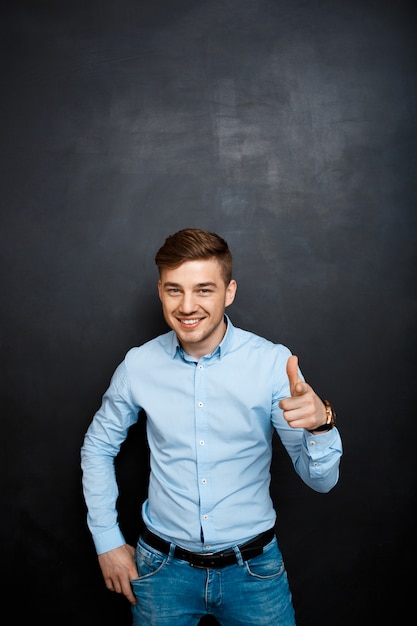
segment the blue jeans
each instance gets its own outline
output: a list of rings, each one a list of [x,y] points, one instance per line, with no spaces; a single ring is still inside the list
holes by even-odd
[[[132,606],[133,626],[196,626],[202,616],[212,614],[222,626],[295,626],[294,610],[283,559],[275,537],[264,549],[263,554],[244,562],[238,548],[234,547],[237,558],[237,564],[218,569],[194,568],[187,562],[173,557],[175,545],[171,544],[169,555],[164,554],[147,545],[140,538],[136,550],[136,561],[140,578],[130,581],[138,603]]]

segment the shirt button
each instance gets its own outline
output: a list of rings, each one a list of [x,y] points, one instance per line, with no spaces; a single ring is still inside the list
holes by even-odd
[[[314,462],[313,464],[316,468],[318,466],[318,462]]]
[[[310,446],[315,446],[316,444],[316,442],[312,440],[311,442],[310,440]]]
[[[208,520],[208,516],[206,513],[203,517],[204,520]]]
[[[203,478],[201,482],[203,482],[201,483],[205,485],[207,482],[208,481],[204,478],[204,480]]]
[[[199,365],[198,368],[199,370],[203,370],[203,366],[201,365]]]
[[[200,440],[199,444],[202,446],[205,444],[204,440]]]
[[[203,407],[203,402],[198,402],[198,407],[201,407],[199,408]]]

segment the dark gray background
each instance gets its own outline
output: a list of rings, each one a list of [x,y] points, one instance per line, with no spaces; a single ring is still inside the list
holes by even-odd
[[[344,626],[361,623],[405,623],[406,612],[414,607],[413,587],[406,568],[414,566],[415,503],[416,213],[416,26],[411,2],[267,0],[100,0],[63,2],[15,0],[3,3],[1,13],[1,376],[2,484],[1,525],[3,606],[12,610],[11,622],[71,623],[80,626],[131,624],[126,600],[105,590],[86,523],[80,486],[79,447],[113,371],[128,349],[166,330],[157,297],[154,253],[168,234],[184,227],[205,227],[226,237],[234,254],[238,296],[229,311],[235,324],[287,345],[298,356],[306,379],[335,405],[345,448],[339,485],[328,495],[316,494],[300,483],[277,442],[271,489],[278,512],[277,528],[291,583],[299,626]],[[141,426],[135,427],[119,458],[121,524],[130,542],[136,541],[139,509],[146,487],[147,451]]]

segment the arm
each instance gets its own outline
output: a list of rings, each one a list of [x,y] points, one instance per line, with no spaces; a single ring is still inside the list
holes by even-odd
[[[292,460],[296,471],[307,485],[317,491],[328,492],[338,482],[340,461],[342,453],[342,443],[338,429],[334,427],[324,432],[314,430],[325,424],[328,420],[326,408],[323,402],[306,382],[299,377],[298,360],[296,356],[290,356],[287,362],[287,373],[289,384],[290,396],[279,401],[279,407],[282,411],[281,418],[284,427],[277,423],[276,427],[280,437]]]
[[[139,408],[134,403],[129,392],[125,365],[123,362],[115,371],[108,389],[103,397],[101,406],[95,415],[85,435],[81,451],[81,464],[83,475],[83,491],[87,507],[87,522],[97,551],[99,563],[107,589],[124,594],[131,603],[136,602],[129,581],[138,576],[134,558],[135,551],[133,547],[127,545],[118,524],[116,505],[118,492],[114,463],[116,457],[131,425],[137,421]]]

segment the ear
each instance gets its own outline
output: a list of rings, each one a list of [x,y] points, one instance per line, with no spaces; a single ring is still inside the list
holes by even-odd
[[[162,300],[161,296],[162,284],[161,280],[158,280],[158,286],[157,284],[158,290],[159,299]]]
[[[226,289],[225,303],[225,307],[227,307],[232,304],[235,298],[235,296],[237,288],[237,284],[235,280],[231,280],[229,284]]]

